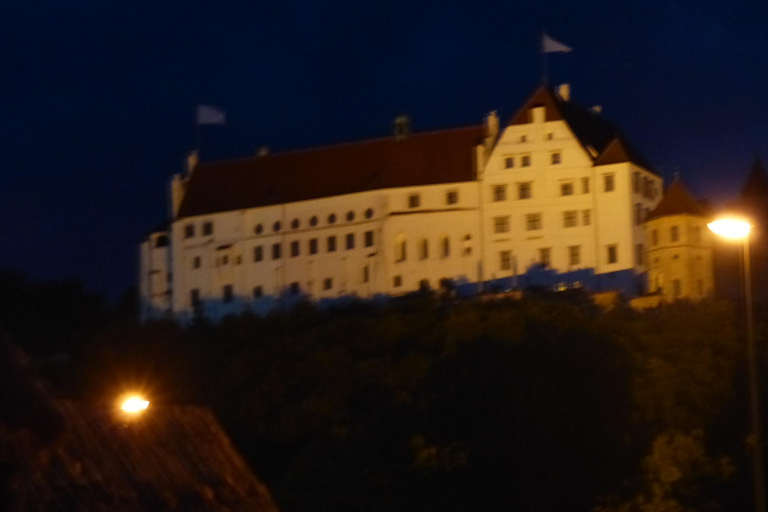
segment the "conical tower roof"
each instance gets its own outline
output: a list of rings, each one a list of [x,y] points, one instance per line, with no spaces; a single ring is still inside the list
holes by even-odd
[[[676,215],[683,215],[706,216],[706,211],[703,207],[692,195],[685,186],[680,178],[676,178],[666,191],[662,199],[654,210],[651,211],[646,218],[646,221],[665,216]]]

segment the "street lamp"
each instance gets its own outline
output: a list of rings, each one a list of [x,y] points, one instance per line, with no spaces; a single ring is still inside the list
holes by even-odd
[[[752,298],[749,235],[752,226],[747,220],[736,218],[722,218],[709,223],[708,226],[714,233],[723,237],[735,240],[743,240],[743,247],[744,261],[746,322],[751,416],[753,443],[753,479],[754,503],[756,512],[766,512],[766,494],[764,478],[763,452],[759,381],[759,368],[755,342]]]
[[[124,397],[121,402],[120,409],[129,414],[137,414],[143,412],[148,406],[150,402],[137,395],[130,395]]]

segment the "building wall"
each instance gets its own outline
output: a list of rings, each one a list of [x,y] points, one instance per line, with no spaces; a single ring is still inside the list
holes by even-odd
[[[644,226],[649,244],[647,255],[648,265],[648,288],[650,292],[659,292],[669,302],[680,299],[698,300],[714,294],[714,281],[712,255],[712,235],[706,225],[706,218],[689,215],[673,215],[650,220]],[[677,241],[673,236],[673,231],[677,228]]]
[[[155,319],[168,317],[171,312],[171,298],[172,280],[170,256],[170,247],[168,241],[168,232],[157,232],[149,235],[139,246],[139,312],[141,320]]]

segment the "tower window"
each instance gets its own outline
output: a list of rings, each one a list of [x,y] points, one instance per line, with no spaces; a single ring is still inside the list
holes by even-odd
[[[295,240],[291,242],[291,257],[298,257],[300,254],[300,242],[297,240]]]
[[[190,238],[194,237],[195,231],[195,226],[192,224],[186,224],[184,230],[184,237],[186,238]]]
[[[331,236],[327,237],[327,252],[335,252],[336,250],[336,236]]]
[[[355,237],[354,233],[348,233],[346,236],[346,249],[349,250],[354,249],[355,245]]]
[[[513,168],[514,168],[514,157],[509,156],[511,157],[506,157],[504,161],[504,167],[508,169]]]
[[[578,225],[578,211],[564,211],[563,214],[564,223],[564,227],[568,228],[569,227],[574,227]]]
[[[313,238],[309,240],[308,244],[308,248],[309,254],[316,254],[318,251],[318,240],[317,238]]]
[[[522,157],[522,161],[521,166],[524,167],[529,167],[531,164],[531,159],[530,155],[523,155]]]
[[[263,260],[263,247],[259,245],[259,246],[254,247],[254,262],[258,262]]]
[[[458,203],[458,191],[454,190],[450,190],[452,191],[447,191],[446,196],[446,204],[448,205],[452,205]]]
[[[609,192],[613,191],[615,186],[614,179],[614,175],[612,174],[606,174],[603,176],[604,180],[604,190],[605,192]]]
[[[333,279],[331,278],[325,278],[323,282],[323,288],[324,290],[328,290],[332,289],[333,285]]]
[[[607,261],[610,265],[611,264],[617,263],[618,259],[617,246],[616,244],[611,244],[606,247],[607,251]]]
[[[364,241],[365,247],[370,247],[374,245],[374,232],[371,230],[364,232]]]
[[[408,207],[411,208],[418,208],[420,205],[420,195],[418,194],[412,194],[408,196]]]

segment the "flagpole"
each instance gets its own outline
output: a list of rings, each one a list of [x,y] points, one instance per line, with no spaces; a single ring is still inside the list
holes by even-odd
[[[542,28],[540,35],[540,51],[542,55],[542,67],[543,71],[542,80],[543,85],[548,85],[548,71],[547,52],[544,51],[544,31]]]

